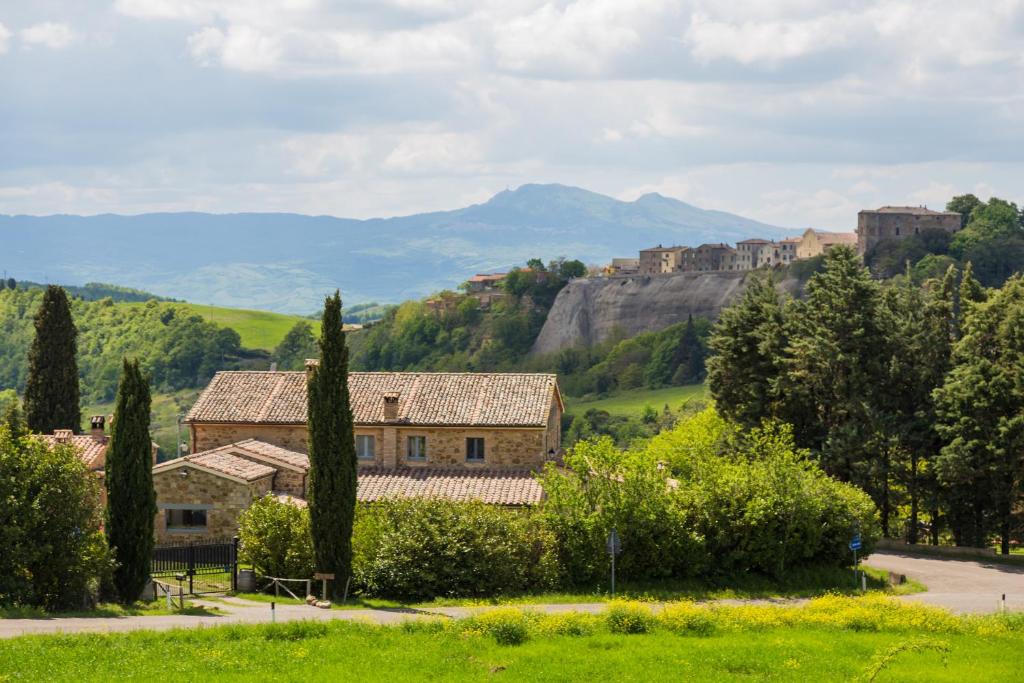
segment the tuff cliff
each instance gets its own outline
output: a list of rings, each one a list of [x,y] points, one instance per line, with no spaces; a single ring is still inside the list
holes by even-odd
[[[719,313],[743,289],[747,272],[712,272],[708,273],[678,273],[661,275],[579,279],[571,282],[558,294],[532,350],[533,354],[546,354],[576,346],[589,346],[605,340],[617,330],[629,336],[661,329],[686,320],[688,316],[717,319]],[[783,281],[780,289],[794,293],[800,287],[794,280]]]

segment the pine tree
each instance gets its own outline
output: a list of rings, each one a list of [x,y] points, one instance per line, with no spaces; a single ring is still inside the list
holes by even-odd
[[[1019,332],[1024,322],[1024,281],[1017,275],[1008,280],[1000,290],[993,291],[986,301],[971,303],[964,320],[963,335],[954,348],[954,366],[943,385],[935,394],[940,419],[939,430],[947,443],[937,463],[939,476],[947,486],[962,493],[954,500],[961,508],[955,511],[959,519],[967,521],[958,541],[978,547],[986,545],[987,535],[994,531],[1000,535],[1003,554],[1008,553],[1014,512],[1024,500],[1024,390],[1024,341]]]
[[[712,331],[708,344],[711,354],[707,360],[707,381],[718,411],[723,415],[749,427],[758,426],[762,420],[772,415],[775,396],[774,386],[781,369],[780,362],[784,345],[783,328],[783,309],[779,301],[779,296],[769,276],[757,273],[751,275],[739,301],[724,310]]]
[[[46,290],[35,318],[35,336],[29,352],[29,367],[24,399],[25,416],[28,428],[33,432],[47,434],[57,429],[70,429],[77,434],[80,430],[81,418],[79,402],[79,378],[76,357],[76,329],[72,319],[69,301],[63,288],[51,285]]]
[[[138,599],[149,577],[154,538],[154,523],[157,510],[152,475],[152,448],[149,430],[150,424],[151,395],[148,383],[140,371],[138,362],[125,359],[118,388],[114,418],[105,463],[105,482],[107,493],[106,532],[109,546],[117,565],[113,575],[114,589],[120,602],[128,604]]]
[[[309,476],[309,504],[313,541],[317,564],[320,571],[334,573],[333,592],[337,599],[351,574],[352,548],[351,540],[356,503],[357,469],[353,425],[348,386],[348,352],[342,324],[342,308],[340,295],[338,291],[326,300],[323,314],[320,344],[320,364],[312,370],[308,385],[308,418],[310,471]]]
[[[791,423],[799,445],[817,453],[825,470],[834,476],[861,486],[882,506],[886,497],[885,486],[889,476],[885,446],[878,441],[884,433],[879,406],[886,376],[887,338],[879,288],[852,248],[837,245],[826,252],[824,271],[813,275],[807,284],[805,300],[791,303],[785,313],[788,342],[782,362],[784,370],[779,383],[780,417]]]

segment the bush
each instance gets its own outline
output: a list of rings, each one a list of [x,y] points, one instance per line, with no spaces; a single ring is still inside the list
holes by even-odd
[[[707,608],[698,606],[690,602],[679,602],[665,606],[658,616],[658,620],[664,627],[673,632],[684,635],[710,636],[714,631],[716,626],[713,613]]]
[[[359,510],[353,537],[354,562],[353,573],[357,586],[370,594],[406,600],[420,600],[438,597],[484,597],[544,590],[558,586],[560,574],[553,535],[541,525],[538,517],[527,512],[514,511],[478,502],[460,502],[438,499],[389,500]]]
[[[470,618],[464,622],[463,633],[474,633],[493,637],[499,645],[518,645],[527,641],[530,635],[532,619],[530,614],[522,610],[510,607],[489,610]]]
[[[610,632],[620,634],[638,634],[650,632],[656,626],[656,620],[649,607],[641,603],[621,601],[613,601],[609,605],[604,614],[607,626]]]
[[[111,564],[101,529],[100,487],[95,475],[87,469],[72,446],[60,445],[50,448],[36,437],[22,435],[20,420],[15,435],[7,424],[0,422],[0,561],[0,606],[32,605],[51,610],[85,608],[94,601],[101,581],[110,574]]]
[[[315,563],[308,510],[295,505],[279,501],[271,494],[255,501],[239,518],[240,560],[252,564],[257,574],[264,576],[303,579],[311,577],[315,569]]]

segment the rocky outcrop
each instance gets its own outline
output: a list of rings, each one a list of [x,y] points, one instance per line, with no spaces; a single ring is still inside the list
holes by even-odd
[[[721,311],[743,288],[747,272],[714,272],[710,273],[680,273],[660,275],[580,279],[570,282],[558,295],[532,350],[533,354],[546,354],[574,346],[588,346],[605,341],[615,332],[630,336],[645,332],[655,331],[686,320],[688,316],[716,319]],[[796,290],[796,282],[784,282],[783,290]]]

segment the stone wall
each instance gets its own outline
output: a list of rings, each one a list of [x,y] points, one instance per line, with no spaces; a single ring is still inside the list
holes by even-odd
[[[307,429],[305,424],[295,425],[226,424],[200,424],[191,426],[192,441],[191,452],[196,453],[216,448],[252,438],[298,452],[307,453]]]
[[[236,534],[239,514],[248,508],[253,500],[271,491],[273,476],[268,476],[248,484],[221,477],[193,468],[187,468],[188,476],[182,477],[183,468],[176,468],[154,474],[154,487],[156,491],[158,511],[155,522],[155,534],[157,542],[229,538]],[[205,532],[170,533],[167,529],[166,508],[171,505],[207,506],[207,526]]]
[[[912,235],[931,230],[939,230],[950,233],[958,232],[961,227],[961,215],[954,212],[910,213],[861,211],[858,215],[857,235],[859,253],[864,254],[880,242],[887,239],[904,239]]]

